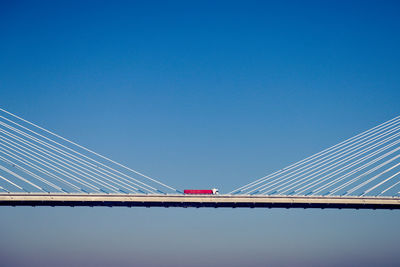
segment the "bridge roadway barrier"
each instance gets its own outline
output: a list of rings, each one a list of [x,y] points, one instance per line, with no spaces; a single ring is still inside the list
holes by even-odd
[[[104,206],[115,207],[119,206],[132,207],[193,207],[198,208],[202,207],[217,208],[314,208],[362,209],[400,209],[400,197],[356,197],[348,196],[344,197],[336,196],[265,196],[233,195],[158,195],[108,194],[63,194],[51,193],[47,194],[39,193],[0,193],[0,206],[86,206],[90,207],[97,206]]]

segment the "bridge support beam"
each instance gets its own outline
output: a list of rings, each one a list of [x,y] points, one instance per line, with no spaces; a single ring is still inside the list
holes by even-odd
[[[27,194],[23,193],[0,194],[0,206],[85,206],[89,207],[98,206],[116,207],[120,206],[125,207],[193,207],[198,208],[202,207],[215,208],[316,208],[327,209],[331,208],[344,209],[400,209],[400,198],[386,197],[345,197],[309,196],[246,196],[218,195],[204,196],[172,195],[143,195],[121,194],[53,194],[31,193]]]

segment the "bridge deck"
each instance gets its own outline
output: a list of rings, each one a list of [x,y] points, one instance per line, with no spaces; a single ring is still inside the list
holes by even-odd
[[[237,208],[241,207],[248,208],[312,208],[367,209],[400,209],[400,197],[347,197],[309,196],[264,196],[222,195],[143,195],[121,194],[58,194],[28,193],[2,193],[0,196],[0,206],[114,206],[137,207],[209,207],[218,208],[222,207]]]

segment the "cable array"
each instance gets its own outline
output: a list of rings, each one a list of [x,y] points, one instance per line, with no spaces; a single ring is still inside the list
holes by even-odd
[[[312,196],[316,195],[337,196],[399,196],[400,190],[400,115],[386,122],[300,161],[241,187],[228,194],[261,195],[291,195]]]
[[[155,179],[123,165],[80,145],[0,108],[0,192],[15,192],[78,193],[147,194],[182,193],[177,190]]]

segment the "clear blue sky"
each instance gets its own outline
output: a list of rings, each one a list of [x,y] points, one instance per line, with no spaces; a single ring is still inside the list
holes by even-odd
[[[400,114],[400,5],[395,1],[154,1],[1,1],[0,6],[0,89],[1,107],[173,186],[181,189],[218,187],[221,192],[226,192],[332,145]],[[273,266],[308,265],[354,266],[358,264],[392,266],[400,261],[397,245],[400,235],[398,228],[400,212],[394,211],[167,209],[117,208],[0,208],[0,258],[3,265],[69,266],[73,265],[100,266],[213,266]]]

